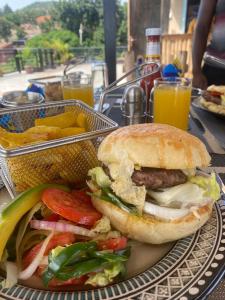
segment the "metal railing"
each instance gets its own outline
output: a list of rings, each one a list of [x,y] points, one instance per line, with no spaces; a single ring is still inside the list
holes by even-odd
[[[54,68],[58,65],[62,64],[62,54],[58,51],[54,49],[44,48],[9,48],[7,49],[0,49],[0,74],[8,73],[13,72],[20,72],[29,68],[33,68],[33,70],[37,71],[41,71],[47,68]],[[70,48],[67,53],[69,58],[74,57],[78,58],[85,57],[86,61],[104,60],[104,47],[78,47],[74,48]],[[122,57],[124,52],[127,50],[127,46],[121,46],[116,48],[116,52],[117,58]]]

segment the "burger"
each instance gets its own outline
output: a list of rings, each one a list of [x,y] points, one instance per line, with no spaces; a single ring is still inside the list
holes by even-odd
[[[200,104],[201,102],[202,106],[213,112],[225,115],[225,86],[221,85],[221,86],[212,85],[208,87],[207,90],[202,92],[202,95],[200,99]]]
[[[210,157],[205,146],[199,139],[180,129],[167,125],[155,124],[140,124],[123,127],[109,134],[102,142],[98,150],[98,158],[103,166],[89,170],[88,174],[89,178],[88,184],[92,192],[92,202],[96,209],[108,217],[115,228],[132,239],[153,244],[159,244],[183,238],[197,231],[210,217],[214,201],[220,198],[220,189],[214,173],[210,175],[198,170],[209,165]]]

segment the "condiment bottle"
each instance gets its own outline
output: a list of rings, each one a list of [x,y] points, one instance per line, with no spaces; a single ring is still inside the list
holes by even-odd
[[[146,61],[148,61],[160,63],[161,57],[161,28],[147,28],[145,33],[146,37]]]
[[[149,62],[153,63],[149,65],[144,68],[144,74],[146,74],[155,70],[160,65],[161,55],[161,28],[147,28],[145,32],[146,36],[146,50],[145,61],[151,63]],[[160,69],[159,71],[153,74],[152,74],[141,80],[140,85],[144,90],[146,95],[146,114],[149,115],[150,106],[149,105],[150,94],[154,84],[154,80],[161,77],[161,74]]]

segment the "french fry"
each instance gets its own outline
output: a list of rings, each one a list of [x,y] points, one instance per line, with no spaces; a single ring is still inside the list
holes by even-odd
[[[59,137],[66,137],[75,135],[84,133],[85,132],[85,128],[77,127],[72,127],[68,128],[64,128],[60,130]]]
[[[45,133],[39,133],[41,134],[35,133],[12,133],[8,132],[3,135],[4,140],[8,142],[8,147],[14,147],[26,145],[31,144],[38,142],[48,141],[48,135]]]
[[[64,128],[72,127],[76,125],[76,120],[75,115],[73,111],[69,111],[71,112],[67,112],[53,116],[42,118],[36,119],[35,122],[35,126],[42,126],[40,125],[49,126]]]
[[[77,118],[76,121],[77,126],[79,126],[79,127],[87,129],[87,119],[85,114],[83,113],[79,113]]]
[[[25,131],[26,133],[43,134],[47,134],[48,138],[48,140],[56,139],[60,137],[61,137],[61,128],[59,127],[51,126],[47,126],[42,125],[38,126],[32,127]]]

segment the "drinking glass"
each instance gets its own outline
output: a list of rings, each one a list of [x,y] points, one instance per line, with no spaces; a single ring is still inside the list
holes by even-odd
[[[188,130],[189,111],[190,107],[191,93],[191,80],[184,78],[164,78],[160,79],[156,79],[154,82],[153,103],[153,117],[155,123],[162,123],[171,125],[179,128],[184,130]]]
[[[92,82],[92,78],[90,75],[84,74],[79,73],[79,74],[68,75],[63,77],[62,82],[63,99],[66,100],[71,99],[80,100],[92,107],[94,106],[94,99]]]

